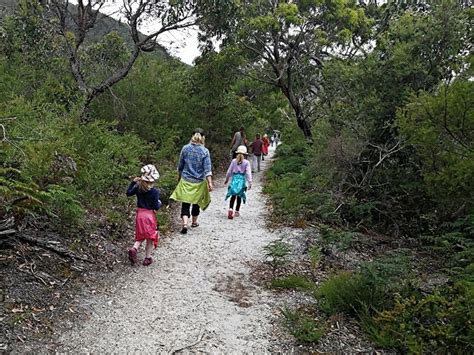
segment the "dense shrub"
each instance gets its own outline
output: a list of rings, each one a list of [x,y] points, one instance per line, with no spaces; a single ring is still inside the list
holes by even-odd
[[[414,295],[408,298],[396,297],[394,305],[378,313],[372,319],[364,321],[365,327],[371,336],[379,345],[393,347],[405,352],[414,353],[444,353],[461,354],[472,353],[474,341],[473,323],[474,319],[474,291],[473,284],[459,283],[453,287],[443,290],[436,290],[432,293],[427,295]]]
[[[341,272],[332,276],[321,285],[317,292],[317,297],[321,299],[321,306],[323,310],[330,314],[339,313],[345,313],[354,316],[361,317],[365,315],[369,315],[391,304],[394,293],[402,293],[410,279],[407,276],[407,260],[402,256],[395,256],[381,259],[363,264],[358,272]]]

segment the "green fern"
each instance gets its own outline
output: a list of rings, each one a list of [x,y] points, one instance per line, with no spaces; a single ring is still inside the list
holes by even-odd
[[[44,207],[44,203],[48,197],[48,194],[40,189],[39,186],[32,181],[25,178],[22,174],[20,170],[9,167],[0,167],[0,202],[1,200],[0,214],[4,215],[8,213],[19,214],[25,214],[34,211],[42,210]]]

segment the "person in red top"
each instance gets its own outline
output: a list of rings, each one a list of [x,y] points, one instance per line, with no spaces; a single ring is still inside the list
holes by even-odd
[[[262,161],[263,161],[265,156],[268,155],[268,151],[270,144],[270,142],[268,138],[267,134],[264,134],[263,138],[262,139],[263,144],[262,149]]]
[[[252,164],[252,172],[260,171],[260,163],[262,155],[263,142],[260,138],[260,134],[257,134],[255,140],[252,142],[251,147],[253,155]]]

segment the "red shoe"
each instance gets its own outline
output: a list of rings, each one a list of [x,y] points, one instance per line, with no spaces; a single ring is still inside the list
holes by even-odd
[[[233,212],[234,211],[230,210],[228,212],[228,219],[233,219]]]
[[[132,265],[136,263],[137,263],[137,249],[135,248],[130,248],[128,251],[128,253],[129,259]]]
[[[145,266],[150,266],[148,265],[152,264],[153,261],[151,257],[147,257],[149,258],[145,258],[143,262],[144,267]]]

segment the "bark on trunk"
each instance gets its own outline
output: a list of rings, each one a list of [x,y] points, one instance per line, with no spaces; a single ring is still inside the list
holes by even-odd
[[[297,117],[297,121],[298,127],[302,130],[305,137],[308,143],[312,143],[313,141],[312,135],[311,128],[307,120],[303,119],[301,119]]]
[[[291,90],[280,81],[280,87],[282,92],[287,98],[295,114],[298,126],[302,131],[308,143],[312,143],[313,141],[312,136],[311,127],[304,115],[299,101]]]

